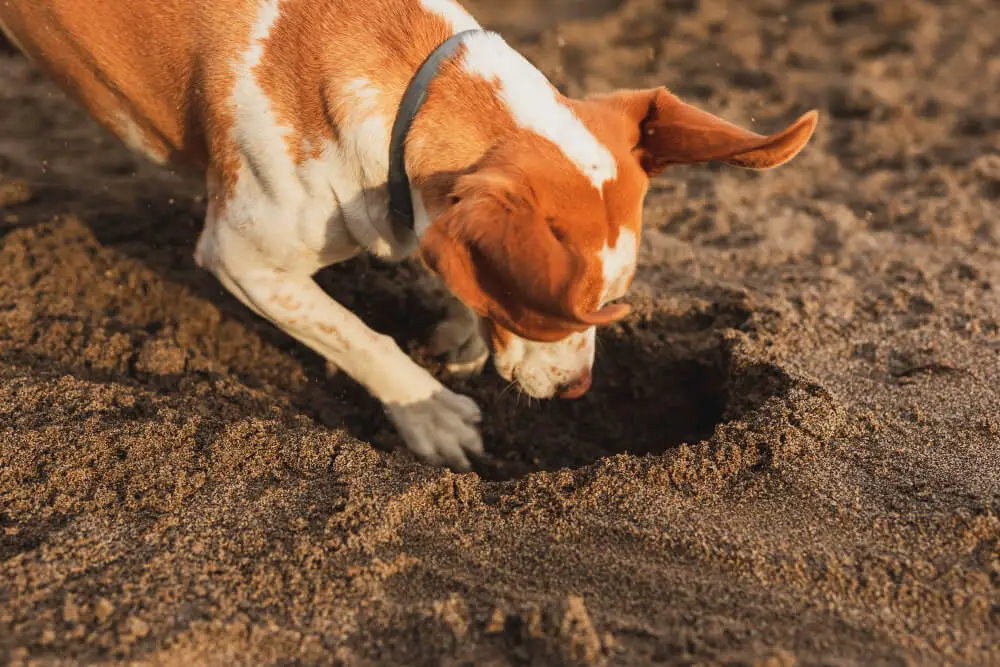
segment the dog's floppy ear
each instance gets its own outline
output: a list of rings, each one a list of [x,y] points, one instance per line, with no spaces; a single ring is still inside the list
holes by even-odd
[[[817,125],[818,113],[814,110],[807,112],[783,131],[767,136],[759,135],[684,102],[664,88],[639,91],[621,91],[601,98],[624,110],[629,118],[638,125],[639,137],[636,149],[640,162],[647,173],[652,175],[673,164],[687,164],[718,161],[735,166],[759,170],[774,168],[787,162],[797,155],[809,141]]]
[[[586,261],[558,238],[555,231],[540,213],[530,185],[514,170],[493,170],[461,176],[452,192],[448,210],[428,227],[421,241],[421,252],[424,260],[458,298],[479,314],[494,319],[502,326],[523,337],[539,340],[556,340],[575,330],[616,321],[629,313],[625,305],[613,305],[597,309],[598,304],[588,302],[585,283]]]

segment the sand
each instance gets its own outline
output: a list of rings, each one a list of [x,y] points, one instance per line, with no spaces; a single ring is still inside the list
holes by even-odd
[[[571,94],[660,84],[729,119],[769,133],[815,106],[823,117],[815,141],[789,166],[762,174],[721,167],[673,168],[650,191],[633,316],[602,334],[593,392],[579,402],[528,403],[493,374],[451,384],[482,402],[489,457],[467,476],[425,467],[404,452],[376,402],[309,352],[249,313],[192,262],[203,207],[199,188],[129,155],[19,57],[0,53],[0,663],[198,665],[987,665],[1000,663],[1000,5],[989,0],[880,2],[665,0],[479,0],[467,4]],[[417,350],[434,324],[438,306],[413,287],[420,270],[359,260],[320,275],[329,292],[409,349]]]

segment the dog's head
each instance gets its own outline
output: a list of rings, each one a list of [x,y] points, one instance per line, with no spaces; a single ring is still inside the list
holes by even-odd
[[[767,169],[786,163],[804,147],[815,129],[817,114],[811,111],[780,133],[762,137],[684,103],[664,89],[625,91],[569,103],[578,118],[606,151],[581,167],[581,155],[570,156],[553,142],[531,132],[518,133],[497,144],[471,172],[459,177],[444,210],[426,230],[421,243],[422,257],[456,296],[479,315],[493,349],[496,368],[505,379],[516,381],[528,395],[539,398],[580,396],[589,388],[595,353],[595,327],[614,323],[629,313],[628,306],[612,303],[626,294],[635,270],[643,202],[650,177],[670,165],[719,161],[744,168]]]

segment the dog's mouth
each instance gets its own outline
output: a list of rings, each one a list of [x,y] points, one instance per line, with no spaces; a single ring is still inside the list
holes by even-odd
[[[543,400],[555,398],[570,400],[577,399],[585,395],[592,385],[592,371],[588,368],[579,372],[543,370],[543,369],[534,370],[523,365],[504,365],[498,362],[495,369],[503,379],[514,384],[525,394],[531,398]]]
[[[489,339],[493,354],[495,370],[503,379],[516,385],[522,393],[537,399],[549,399],[555,397],[570,399],[580,398],[590,389],[594,356],[593,337],[587,332],[572,335],[556,343],[540,343],[527,340],[503,330],[499,336],[495,326]]]

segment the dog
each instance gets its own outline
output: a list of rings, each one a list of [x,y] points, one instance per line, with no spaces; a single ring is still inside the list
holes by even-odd
[[[483,450],[476,402],[449,390],[387,337],[372,330],[313,282],[318,270],[366,252],[393,262],[416,254],[457,300],[432,338],[432,347],[457,371],[476,372],[492,352],[497,373],[534,398],[578,398],[591,387],[596,330],[626,317],[625,296],[635,272],[645,194],[650,178],[670,165],[718,162],[750,169],[776,168],[799,154],[814,132],[819,114],[811,110],[779,133],[763,137],[687,104],[664,88],[619,91],[577,99],[567,98],[498,34],[484,29],[454,0],[89,0],[6,0],[0,4],[0,27],[13,43],[110,132],[143,156],[205,178],[207,215],[195,248],[195,260],[246,306],[328,360],[379,399],[410,450],[424,461],[465,471]]]

